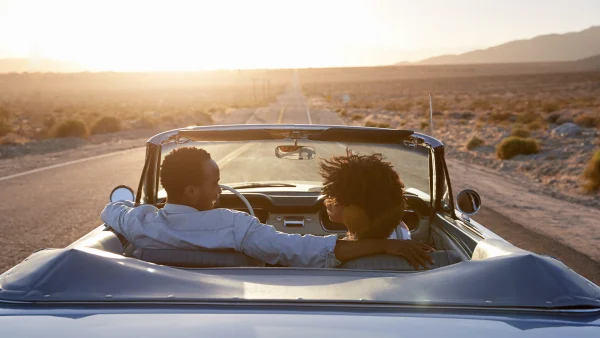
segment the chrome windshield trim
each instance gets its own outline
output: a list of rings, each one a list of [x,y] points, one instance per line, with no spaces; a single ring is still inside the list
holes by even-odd
[[[156,145],[160,145],[172,138],[181,131],[230,131],[232,132],[244,130],[259,130],[263,129],[268,130],[292,130],[315,131],[322,131],[330,128],[334,128],[352,130],[363,130],[368,131],[387,130],[391,129],[384,129],[367,127],[334,125],[318,125],[314,124],[310,125],[298,124],[265,124],[247,125],[233,124],[231,125],[192,126],[191,127],[181,128],[171,130],[160,133],[150,138],[147,142]],[[423,140],[426,145],[436,148],[444,145],[440,141],[428,135],[413,132],[412,135]]]

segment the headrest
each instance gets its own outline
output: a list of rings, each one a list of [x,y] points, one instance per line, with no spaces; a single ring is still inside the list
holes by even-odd
[[[136,249],[133,253],[133,257],[145,261],[163,265],[180,267],[197,268],[228,267],[257,267],[264,266],[265,263],[250,257],[242,253],[231,250],[186,250],[164,249]]]

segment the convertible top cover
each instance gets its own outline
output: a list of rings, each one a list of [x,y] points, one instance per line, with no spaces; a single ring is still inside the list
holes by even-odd
[[[507,245],[502,248],[494,247],[493,240],[484,240],[480,245],[483,250],[476,249],[472,260],[428,271],[416,272],[400,272],[328,269],[290,268],[233,268],[183,269],[158,265],[86,247],[42,250],[33,254],[22,263],[0,276],[0,301],[45,303],[50,302],[123,302],[127,301],[178,302],[227,302],[262,301],[318,303],[346,303],[468,307],[562,309],[596,309],[600,307],[600,289],[553,258],[538,255]]]
[[[188,141],[241,141],[264,140],[273,140],[289,138],[305,139],[317,141],[336,142],[346,142],[392,144],[398,144],[410,140],[413,145],[427,145],[433,147],[438,147],[442,145],[440,141],[427,135],[416,133],[410,130],[383,129],[379,128],[352,126],[306,125],[229,125],[223,126],[217,125],[192,127],[177,129],[160,133],[149,139],[147,143],[158,145],[171,142],[184,143]]]

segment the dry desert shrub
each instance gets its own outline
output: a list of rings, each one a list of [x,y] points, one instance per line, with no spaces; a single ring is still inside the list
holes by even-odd
[[[76,137],[86,139],[88,138],[89,134],[87,127],[83,121],[73,119],[69,119],[64,121],[57,125],[54,131],[54,137],[60,138],[71,137]]]
[[[530,111],[527,111],[522,113],[517,116],[517,122],[524,124],[528,124],[541,119],[540,115],[538,113]]]
[[[214,113],[221,112],[225,111],[226,107],[224,105],[220,105],[221,104],[217,105],[212,105],[212,106],[208,108],[207,112],[210,113]]]
[[[479,147],[485,144],[484,140],[476,136],[474,136],[467,142],[466,146],[467,150],[473,150],[478,147]]]
[[[532,131],[535,131],[543,129],[545,124],[540,120],[536,120],[532,122],[531,122],[528,124],[527,125],[528,129]]]
[[[570,115],[561,115],[556,122],[556,124],[560,125],[566,123],[572,123],[573,121],[573,117]]]
[[[214,123],[214,119],[213,118],[210,114],[206,113],[199,113],[197,119],[198,121],[202,123],[202,125],[211,125]]]
[[[393,111],[407,111],[411,108],[412,104],[409,102],[402,102],[392,101],[394,102],[389,102],[382,107],[386,110]]]
[[[511,136],[514,136],[522,138],[527,138],[530,136],[530,132],[526,129],[519,125],[517,125],[513,127],[511,131]]]
[[[175,121],[175,117],[172,115],[161,115],[160,119],[161,121],[161,123],[166,124],[174,123]]]
[[[8,109],[1,107],[0,108],[0,120],[3,121],[8,121],[12,118],[12,114],[11,113]]]
[[[4,136],[12,132],[13,130],[9,123],[3,120],[0,120],[0,137]]]
[[[538,143],[535,139],[527,138],[523,138],[515,136],[511,136],[502,140],[497,146],[496,150],[496,154],[499,159],[509,159],[515,156],[520,155],[526,155],[538,153],[540,151],[540,147]]]
[[[156,118],[150,117],[146,117],[141,120],[141,122],[140,127],[144,129],[149,129],[156,128],[158,125],[159,127],[159,122]]]
[[[584,191],[588,192],[592,192],[596,191],[600,189],[600,148],[594,152],[594,153],[583,172],[583,177],[584,183],[583,187]]]
[[[389,123],[372,121],[367,121],[365,124],[366,127],[386,128],[390,128],[390,124]]]
[[[547,116],[546,121],[549,123],[556,124],[560,118],[561,116],[561,114],[559,113],[552,113]]]
[[[592,115],[588,114],[584,114],[579,116],[574,119],[574,123],[582,127],[591,128],[597,127],[599,123],[599,122],[598,118]]]
[[[359,113],[355,114],[353,114],[351,118],[351,120],[355,121],[360,120],[364,118],[364,115]]]
[[[121,121],[117,117],[111,116],[106,116],[96,120],[91,129],[91,134],[101,134],[117,132],[121,130]]]
[[[0,137],[12,132],[13,130],[10,124],[11,114],[8,110],[1,107],[0,108]]]
[[[505,122],[510,120],[512,116],[512,114],[507,112],[491,112],[488,117],[488,122],[493,123],[498,123]]]
[[[491,101],[487,98],[478,98],[471,102],[469,109],[472,110],[491,110],[492,106]]]
[[[546,113],[551,113],[556,111],[560,109],[558,103],[554,102],[546,102],[542,104],[541,110]]]
[[[469,111],[466,111],[462,113],[460,117],[462,119],[469,120],[473,118],[474,118],[475,114],[473,112]]]

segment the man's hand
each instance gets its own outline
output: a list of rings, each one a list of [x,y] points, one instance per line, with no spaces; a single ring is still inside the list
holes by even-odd
[[[425,243],[411,240],[389,240],[385,242],[385,254],[403,256],[417,271],[421,265],[425,269],[429,268],[428,263],[432,264],[435,263],[428,253],[435,251],[432,247]]]
[[[425,243],[409,240],[383,239],[367,239],[356,241],[338,240],[335,247],[334,254],[339,261],[343,262],[366,256],[381,254],[388,254],[402,256],[413,266],[417,269],[421,266],[427,269],[428,267],[427,263],[434,263],[429,255],[434,249]]]

